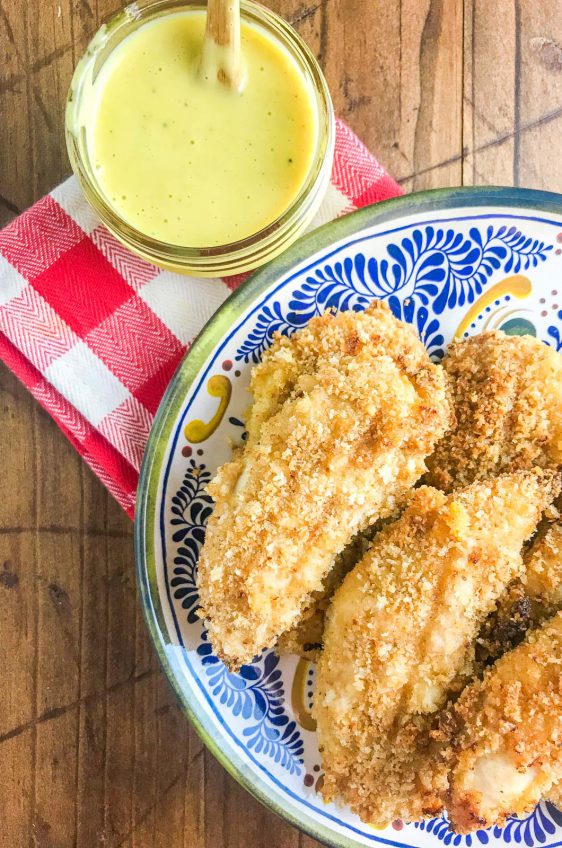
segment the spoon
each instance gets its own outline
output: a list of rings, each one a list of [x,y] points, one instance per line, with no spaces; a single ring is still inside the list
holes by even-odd
[[[246,70],[242,59],[240,43],[240,0],[208,0],[206,26],[200,71],[203,78],[207,81],[212,82],[217,81],[221,84],[239,93],[243,90],[246,80]]]

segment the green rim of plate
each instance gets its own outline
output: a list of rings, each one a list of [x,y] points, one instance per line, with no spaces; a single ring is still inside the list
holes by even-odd
[[[203,742],[228,772],[249,792],[271,810],[312,837],[336,848],[353,848],[358,841],[334,831],[297,809],[293,802],[267,786],[265,781],[243,763],[234,751],[232,757],[225,753],[209,724],[187,686],[183,687],[180,678],[186,678],[175,658],[166,648],[164,616],[158,591],[154,550],[154,519],[163,460],[179,410],[190,388],[211,352],[247,307],[297,264],[338,241],[354,235],[370,226],[382,224],[419,213],[476,207],[499,207],[546,212],[562,215],[562,195],[538,190],[501,187],[466,187],[426,191],[373,204],[320,227],[296,242],[284,253],[256,272],[229,297],[203,328],[177,369],[160,403],[149,436],[140,472],[135,519],[135,556],[138,588],[145,619],[162,667],[181,705]],[[378,837],[373,831],[373,840],[399,847],[408,843]],[[272,792],[279,795],[279,801],[273,799]]]

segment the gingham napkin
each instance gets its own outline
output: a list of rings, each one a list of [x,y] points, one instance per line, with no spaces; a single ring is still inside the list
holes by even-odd
[[[168,382],[194,337],[242,278],[210,279],[190,278],[163,271],[133,255],[108,232],[84,200],[73,177],[54,190],[0,232],[0,356],[47,411],[128,514],[133,517],[139,468],[152,420]],[[334,165],[329,190],[316,220],[318,225],[367,204],[401,194],[401,189],[344,123],[337,123]]]

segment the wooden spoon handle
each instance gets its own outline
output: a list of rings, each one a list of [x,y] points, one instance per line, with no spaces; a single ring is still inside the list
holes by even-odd
[[[216,79],[234,89],[241,90],[245,81],[245,73],[241,55],[240,38],[240,0],[208,0],[205,39],[203,51],[203,74],[210,79]]]
[[[240,4],[234,0],[208,0],[207,8],[206,31],[206,37],[211,39],[217,44],[221,46],[237,43],[239,48],[240,40]]]

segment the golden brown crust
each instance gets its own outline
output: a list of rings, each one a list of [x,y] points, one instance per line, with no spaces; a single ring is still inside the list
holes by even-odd
[[[521,578],[513,581],[499,600],[496,609],[486,621],[479,635],[477,649],[477,658],[480,665],[488,665],[521,642],[529,629],[536,626],[562,608],[562,523],[557,518],[554,522],[543,520],[539,531],[523,557],[525,570]]]
[[[334,597],[327,619],[324,646],[319,662],[315,706],[319,741],[325,772],[323,793],[328,800],[341,796],[365,821],[381,825],[397,817],[412,819],[433,813],[442,805],[438,792],[443,775],[426,775],[431,728],[436,713],[445,705],[449,692],[472,672],[474,640],[481,624],[510,580],[522,573],[521,545],[533,532],[542,512],[560,489],[560,475],[538,469],[533,472],[520,472],[470,486],[448,496],[427,486],[416,491],[401,518],[381,531],[360,564],[348,575]]]
[[[280,635],[298,620],[334,563],[335,556],[357,532],[393,510],[397,502],[425,470],[424,460],[451,421],[446,377],[440,367],[431,364],[413,329],[394,318],[386,305],[376,301],[363,313],[324,314],[289,339],[277,338],[252,380],[259,408],[249,415],[249,439],[243,451],[219,469],[209,490],[216,502],[199,562],[198,582],[203,616],[207,619],[212,647],[233,669],[250,660],[265,647],[272,646]],[[283,376],[276,381],[277,365],[284,361]]]
[[[491,331],[452,344],[442,364],[451,378],[456,424],[438,445],[428,464],[427,482],[445,491],[509,471],[531,468],[536,465],[543,467],[558,466],[562,461],[562,356],[551,348],[531,336],[508,336],[500,331]]]
[[[545,799],[556,805],[560,809],[562,809],[562,783],[559,782],[553,785],[545,794]]]
[[[454,733],[449,752],[450,788],[447,794],[447,807],[453,827],[459,832],[468,832],[476,828],[503,824],[508,815],[525,815],[562,777],[562,613],[558,613],[537,630],[529,634],[525,642],[504,656],[477,682],[467,688],[453,709]]]
[[[534,543],[524,557],[526,569],[525,574],[525,590],[533,605],[533,615],[536,620],[543,619],[557,611],[562,607],[562,524],[559,520],[548,526],[545,532]]]
[[[478,669],[480,673],[497,659],[522,641],[533,622],[531,602],[525,591],[523,576],[511,582],[498,600],[496,607],[484,623],[478,635],[475,655]]]
[[[295,655],[312,662],[317,662],[323,647],[325,617],[332,595],[327,596],[321,591],[320,598],[315,598],[311,607],[304,612],[296,625],[280,636],[276,648],[279,655]]]
[[[314,593],[310,607],[304,612],[295,626],[281,635],[277,644],[277,650],[281,655],[296,654],[310,661],[317,661],[322,650],[325,616],[333,595],[347,574],[359,561],[368,549],[375,534],[384,522],[377,523],[357,534],[336,558],[333,566],[324,580],[322,588],[319,592]]]

